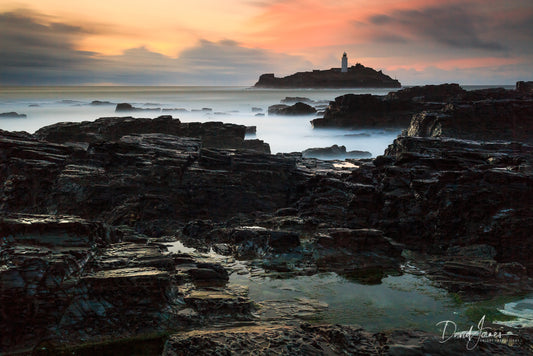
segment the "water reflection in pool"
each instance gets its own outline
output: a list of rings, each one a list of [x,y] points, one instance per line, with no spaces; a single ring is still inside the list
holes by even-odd
[[[301,298],[317,301],[322,304],[327,304],[327,309],[320,311],[316,317],[317,321],[344,324],[359,324],[369,330],[376,330],[400,327],[410,327],[435,332],[439,332],[435,324],[442,320],[453,320],[459,324],[468,322],[464,314],[464,306],[458,304],[445,290],[432,286],[430,281],[426,277],[407,274],[400,276],[391,276],[383,279],[382,283],[377,285],[363,285],[349,280],[334,273],[322,273],[311,276],[300,276],[283,279],[278,278],[244,275],[233,273],[229,282],[249,286],[249,297],[256,302],[271,301],[290,303],[298,303]]]
[[[450,294],[444,289],[437,287],[415,267],[407,265],[405,270],[411,273],[383,278],[380,284],[367,285],[346,278],[335,273],[320,273],[309,276],[294,276],[289,273],[270,274],[251,261],[237,261],[231,257],[220,255],[211,250],[206,254],[177,242],[165,244],[170,252],[191,254],[218,262],[230,271],[230,287],[244,286],[248,288],[250,299],[262,306],[259,314],[264,318],[274,321],[278,318],[301,319],[337,324],[354,324],[363,326],[366,330],[375,331],[396,328],[415,328],[438,334],[443,330],[435,324],[447,320],[453,321],[459,329],[467,329],[472,325],[477,325],[479,318],[486,314],[488,321],[505,320],[507,325],[522,326],[533,324],[533,295],[526,299],[522,296],[509,297],[479,302],[463,302],[459,296]]]

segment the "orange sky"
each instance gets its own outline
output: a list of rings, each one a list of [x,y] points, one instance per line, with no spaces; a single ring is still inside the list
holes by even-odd
[[[12,1],[0,0],[0,13],[17,12],[54,31],[53,23],[81,27],[79,33],[68,37],[71,50],[92,52],[94,58],[118,58],[130,49],[143,48],[147,51],[177,59],[199,47],[201,43],[226,43],[220,41],[231,41],[231,46],[220,45],[226,49],[232,49],[243,55],[258,55],[258,51],[273,58],[292,56],[296,62],[319,68],[337,66],[342,52],[347,51],[351,60],[381,69],[424,71],[429,68],[454,71],[475,68],[488,68],[487,78],[493,76],[498,67],[514,65],[531,68],[531,52],[519,48],[530,46],[533,35],[526,27],[533,23],[533,4],[527,0],[504,2],[496,0],[445,1],[429,0],[340,0],[328,2],[316,0],[205,0],[186,1],[164,0],[105,0],[78,0],[70,2],[56,0]],[[294,69],[290,66],[275,65],[271,68],[288,72]],[[511,42],[503,29],[516,33]]]

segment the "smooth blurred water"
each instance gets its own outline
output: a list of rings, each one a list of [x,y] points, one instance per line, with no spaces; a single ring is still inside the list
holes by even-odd
[[[26,114],[28,118],[0,118],[0,129],[11,131],[26,131],[32,133],[44,126],[65,121],[92,121],[98,118],[108,116],[129,116],[153,118],[162,115],[171,115],[185,122],[201,121],[219,121],[257,127],[257,135],[249,138],[261,139],[270,144],[272,153],[301,151],[308,148],[319,147],[328,147],[334,144],[345,145],[348,151],[353,150],[369,151],[375,156],[381,154],[399,133],[399,129],[389,130],[365,130],[351,131],[332,129],[314,130],[309,122],[319,115],[290,117],[284,116],[269,116],[267,112],[268,106],[278,104],[286,97],[305,97],[318,102],[324,106],[336,97],[348,93],[386,95],[391,89],[254,89],[243,87],[96,87],[89,86],[78,87],[0,87],[0,113],[13,111],[22,114]],[[120,113],[115,113],[115,103],[127,102],[138,108],[184,109],[188,112],[175,111]],[[93,100],[110,101],[111,105],[90,105]],[[263,116],[256,116],[257,112],[253,112],[251,108],[261,108]],[[202,111],[203,108],[213,109],[209,111]]]

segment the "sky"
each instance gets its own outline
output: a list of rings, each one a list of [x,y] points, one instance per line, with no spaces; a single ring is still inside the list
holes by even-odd
[[[533,0],[348,0],[323,1],[315,0],[112,0],[38,0],[0,0],[0,85],[253,85],[261,73],[274,73],[281,77],[295,72],[339,67],[342,53],[347,52],[350,66],[358,63],[380,70],[406,85],[435,84],[452,82],[462,84],[512,84],[520,80],[533,80]]]

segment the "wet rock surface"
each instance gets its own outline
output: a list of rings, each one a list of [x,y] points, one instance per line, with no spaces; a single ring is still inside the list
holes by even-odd
[[[417,137],[406,134],[397,138],[382,156],[372,159],[325,161],[303,157],[299,153],[270,155],[262,142],[244,140],[246,126],[217,123],[182,123],[170,117],[153,119],[105,118],[92,122],[55,124],[31,134],[0,131],[0,281],[1,347],[9,352],[37,350],[153,335],[172,334],[165,347],[165,354],[225,354],[246,351],[262,354],[416,354],[464,351],[464,343],[449,342],[444,349],[436,336],[408,330],[373,334],[360,328],[301,324],[302,320],[327,307],[318,302],[300,300],[291,304],[252,301],[246,289],[230,283],[232,275],[242,273],[270,273],[274,276],[303,276],[332,272],[363,284],[380,284],[383,278],[404,273],[407,262],[422,270],[433,283],[468,300],[533,290],[533,246],[532,173],[533,147],[527,142],[472,141],[457,137]],[[521,354],[526,348],[485,343],[477,351]],[[200,252],[172,250],[177,239]]]
[[[166,343],[163,354],[167,356],[176,355],[222,355],[239,354],[270,355],[411,355],[466,355],[472,352],[465,349],[465,343],[460,340],[451,340],[447,342],[445,348],[437,337],[423,332],[413,332],[397,331],[373,334],[365,331],[361,328],[336,325],[332,326],[302,324],[298,326],[251,327],[230,329],[225,331],[211,330],[191,332],[173,336]],[[479,355],[513,354],[520,355],[529,355],[528,351],[515,346],[482,343],[473,351]]]

